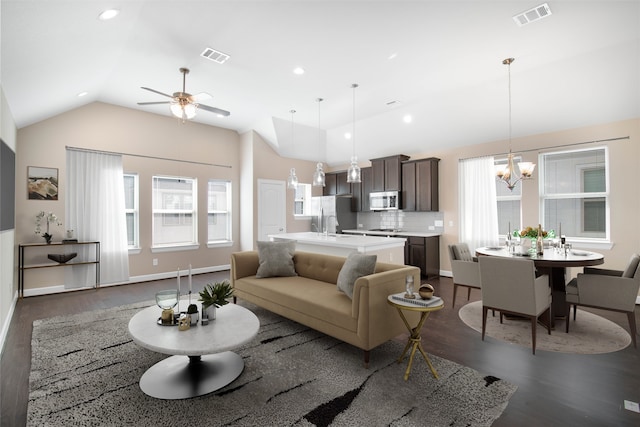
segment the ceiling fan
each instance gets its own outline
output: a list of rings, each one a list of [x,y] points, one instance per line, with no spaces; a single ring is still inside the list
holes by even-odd
[[[171,95],[146,87],[140,88],[162,95],[172,99],[170,101],[154,102],[138,102],[138,105],[146,105],[169,104],[172,114],[184,121],[195,117],[197,108],[207,111],[212,112],[225,117],[231,115],[228,111],[202,104],[199,102],[212,98],[206,91],[195,95],[188,94],[185,89],[186,75],[190,70],[186,68],[180,68],[179,70],[183,75],[183,86],[181,92],[175,92]]]

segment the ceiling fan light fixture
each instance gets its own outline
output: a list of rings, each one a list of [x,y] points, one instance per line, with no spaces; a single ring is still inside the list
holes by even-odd
[[[170,108],[171,112],[174,116],[183,120],[191,119],[196,116],[197,104],[191,103],[187,100],[182,98],[180,99],[170,101]]]

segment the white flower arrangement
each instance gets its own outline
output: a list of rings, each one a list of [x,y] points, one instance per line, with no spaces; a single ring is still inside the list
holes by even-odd
[[[51,240],[52,236],[49,232],[51,223],[55,225],[62,225],[58,218],[54,213],[50,212],[40,211],[36,216],[36,221],[35,234],[40,235],[48,242]],[[46,222],[46,230],[43,234],[42,229],[42,222],[44,219]]]

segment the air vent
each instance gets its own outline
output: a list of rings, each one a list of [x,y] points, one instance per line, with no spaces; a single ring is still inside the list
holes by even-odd
[[[201,54],[201,56],[208,59],[220,64],[222,64],[227,61],[230,57],[230,56],[226,54],[211,48],[206,48]]]
[[[513,16],[514,21],[520,26],[523,26],[535,21],[542,19],[551,15],[552,13],[547,3],[545,3],[531,9],[521,13]]]

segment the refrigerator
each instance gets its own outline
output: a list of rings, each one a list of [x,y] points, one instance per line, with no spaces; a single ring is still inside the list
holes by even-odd
[[[342,233],[342,230],[353,229],[357,229],[357,213],[352,210],[352,197],[348,195],[344,196],[317,196],[311,198],[311,210],[312,214],[311,231],[318,231],[323,232],[326,225],[327,233]]]

